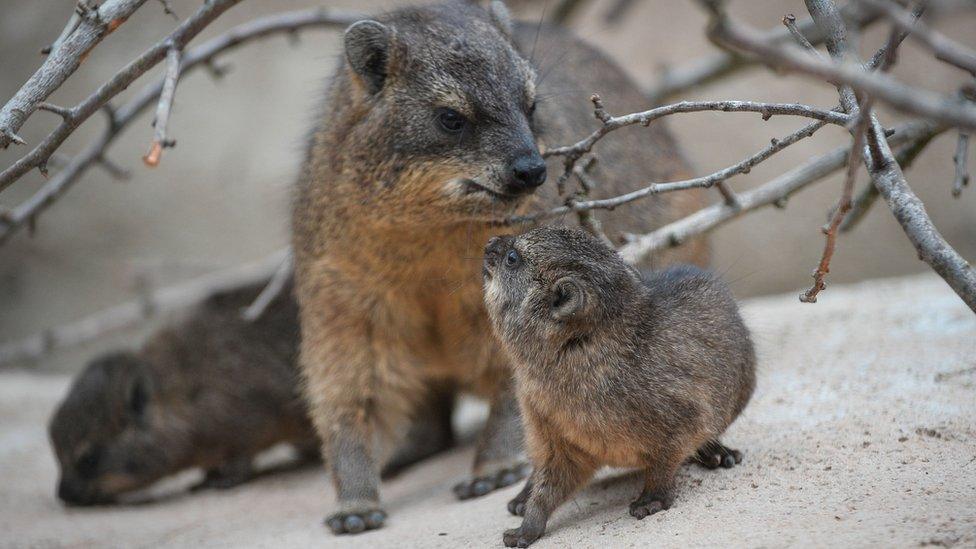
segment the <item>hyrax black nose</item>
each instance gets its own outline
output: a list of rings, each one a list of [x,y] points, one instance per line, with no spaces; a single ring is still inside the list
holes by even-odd
[[[515,158],[511,165],[511,180],[510,185],[512,192],[520,193],[523,192],[530,192],[539,186],[546,180],[547,172],[546,163],[539,153],[535,151],[524,153]]]

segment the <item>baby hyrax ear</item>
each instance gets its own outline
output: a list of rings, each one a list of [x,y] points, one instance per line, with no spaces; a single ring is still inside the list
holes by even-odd
[[[352,24],[345,32],[344,40],[346,57],[351,67],[363,81],[368,91],[373,95],[382,89],[388,75],[394,34],[394,30],[374,20],[363,20]]]
[[[493,24],[507,37],[511,37],[513,33],[513,25],[510,13],[505,3],[501,0],[494,0],[490,3],[489,10],[489,15]]]
[[[550,298],[552,318],[558,321],[564,321],[569,319],[575,315],[583,312],[587,305],[587,296],[582,284],[576,277],[570,276],[566,276],[557,280],[552,286]]]

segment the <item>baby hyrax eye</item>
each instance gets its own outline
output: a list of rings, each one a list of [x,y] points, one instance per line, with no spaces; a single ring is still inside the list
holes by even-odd
[[[442,130],[451,134],[456,134],[461,132],[467,125],[467,121],[463,115],[453,109],[447,108],[440,108],[437,113],[438,123]]]
[[[520,261],[520,257],[518,253],[515,249],[511,249],[505,256],[505,263],[506,267],[511,268],[517,267]]]

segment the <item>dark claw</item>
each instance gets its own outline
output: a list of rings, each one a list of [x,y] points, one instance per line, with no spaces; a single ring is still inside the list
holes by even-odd
[[[521,528],[514,529],[505,531],[503,535],[503,542],[506,547],[513,547],[526,548],[540,537],[524,533]]]
[[[513,471],[506,471],[499,475],[498,486],[503,487],[511,485],[519,481],[521,477],[517,473]]]
[[[658,512],[665,510],[666,508],[664,503],[658,500],[654,500],[647,502],[639,500],[634,502],[630,506],[630,515],[640,520]]]
[[[501,488],[512,485],[527,476],[529,469],[522,465],[511,468],[503,469],[492,475],[479,477],[464,481],[457,484],[452,489],[457,498],[463,500],[483,496],[492,491]]]
[[[343,513],[337,513],[327,518],[325,523],[335,535],[350,534],[355,534],[382,527],[387,514],[381,510],[377,509],[365,512]]]
[[[366,528],[366,523],[362,518],[356,515],[350,515],[343,521],[343,527],[346,533],[358,533],[364,531]]]
[[[479,497],[485,495],[493,489],[493,485],[486,479],[481,479],[474,482],[471,488],[472,497]]]
[[[709,469],[715,469],[719,467],[726,468],[731,468],[742,461],[742,453],[737,450],[733,449],[727,447],[717,440],[710,440],[703,445],[696,453],[692,459],[702,466]]]
[[[727,469],[735,466],[736,462],[735,457],[731,454],[727,454],[722,457],[722,467]]]

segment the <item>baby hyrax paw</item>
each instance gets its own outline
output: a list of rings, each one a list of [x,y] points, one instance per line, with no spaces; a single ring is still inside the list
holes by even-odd
[[[731,468],[742,462],[743,457],[742,453],[738,450],[727,447],[717,440],[712,440],[701,446],[693,457],[693,461],[708,469],[725,468]]]
[[[638,499],[631,503],[629,509],[630,515],[640,520],[646,517],[669,508],[670,504],[669,498],[661,494],[653,493],[649,494],[642,494]]]
[[[376,508],[359,511],[349,511],[339,512],[329,516],[324,521],[334,534],[338,535],[347,534],[355,534],[379,528],[383,525],[387,516],[385,512],[381,509]]]
[[[526,464],[518,464],[514,466],[502,468],[491,474],[477,477],[460,482],[454,486],[453,491],[457,498],[463,500],[483,496],[491,491],[512,485],[525,478],[530,470],[530,466]]]
[[[506,547],[515,547],[524,548],[530,545],[541,537],[542,532],[531,531],[523,527],[507,530],[503,533],[503,542]]]

